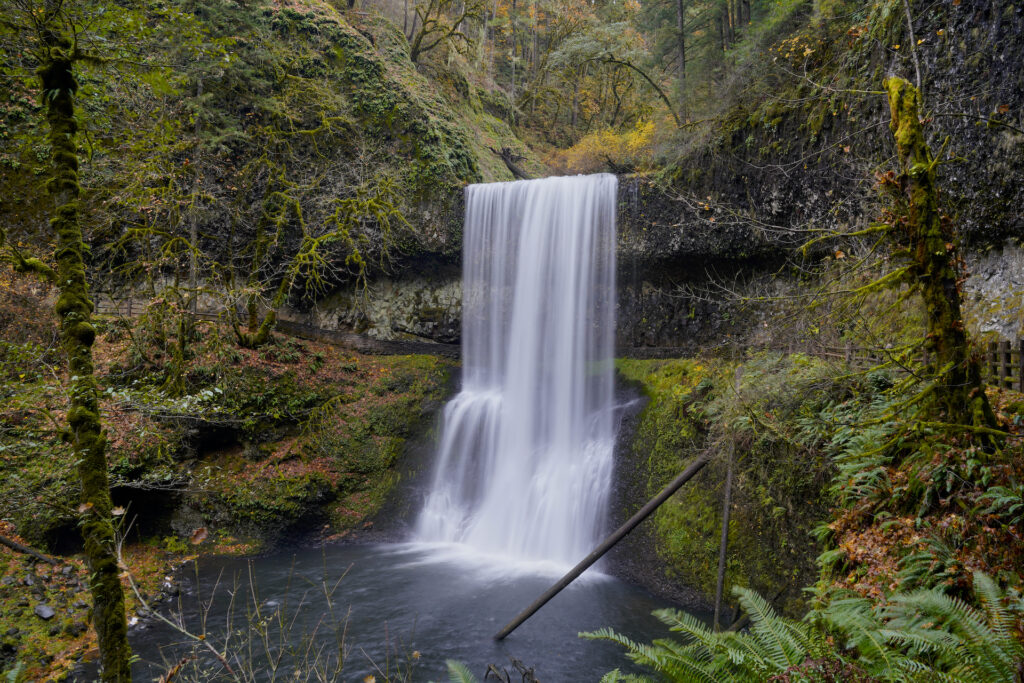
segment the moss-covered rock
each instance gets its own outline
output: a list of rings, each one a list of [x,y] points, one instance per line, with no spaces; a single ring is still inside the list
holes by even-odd
[[[291,415],[303,415],[302,419],[251,433],[251,438],[270,437],[255,448],[244,449],[237,445],[214,450],[192,466],[194,487],[182,502],[191,514],[178,517],[178,533],[185,535],[189,526],[204,525],[271,545],[296,534],[343,532],[375,513],[399,477],[396,466],[407,439],[417,433],[425,417],[438,409],[447,391],[450,362],[431,356],[369,357],[334,353],[327,356],[315,377],[303,370],[296,370],[298,384],[310,383],[329,394],[322,397],[312,385],[303,395],[314,406]],[[279,377],[268,387],[290,386]]]
[[[712,462],[655,513],[652,519],[654,545],[671,580],[714,596],[720,538],[723,488],[729,450],[735,449],[735,468],[725,584],[750,587],[768,596],[778,596],[781,607],[795,615],[803,605],[802,588],[817,576],[814,560],[821,549],[808,532],[826,516],[829,504],[827,489],[833,469],[827,456],[801,432],[800,421],[843,389],[824,381],[834,372],[827,363],[801,355],[783,356],[763,353],[740,364],[702,359],[662,360],[618,360],[617,367],[622,377],[639,384],[650,400],[640,416],[631,457],[647,478],[647,497],[653,496],[703,451],[712,450]],[[737,388],[735,381],[737,368],[743,373]]]

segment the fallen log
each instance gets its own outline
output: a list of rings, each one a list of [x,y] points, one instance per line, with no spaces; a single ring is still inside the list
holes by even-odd
[[[503,147],[500,151],[491,147],[487,147],[496,155],[503,160],[506,166],[516,179],[525,180],[531,179],[531,176],[524,171],[518,164],[526,158],[524,156],[516,154],[508,147]]]
[[[601,544],[528,607],[518,615],[498,633],[494,636],[494,640],[501,640],[505,638],[592,565],[609,550],[652,513],[673,494],[701,470],[710,461],[711,453],[705,453],[692,463],[675,479],[618,529],[605,539]]]
[[[54,558],[46,555],[30,547],[8,538],[0,535],[0,545],[4,545],[13,550],[20,553],[29,555],[39,560],[55,566],[60,563]]]

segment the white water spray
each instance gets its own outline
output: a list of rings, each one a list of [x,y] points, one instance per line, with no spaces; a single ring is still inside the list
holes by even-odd
[[[605,174],[469,186],[467,190],[464,241],[462,391],[446,406],[436,474],[416,531],[419,541],[462,543],[479,551],[521,559],[574,563],[585,555],[599,537],[610,486],[614,437],[613,377],[616,176]]]

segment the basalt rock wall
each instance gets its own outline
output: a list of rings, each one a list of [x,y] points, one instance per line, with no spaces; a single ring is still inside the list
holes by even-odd
[[[641,178],[623,178],[620,184],[618,266],[618,318],[616,342],[621,354],[643,356],[692,353],[695,349],[755,341],[777,312],[771,304],[752,305],[741,298],[769,299],[775,295],[791,296],[804,288],[799,270],[789,265],[806,236],[798,231],[770,230],[754,220],[728,219],[709,221],[717,210],[694,206]],[[286,310],[284,318],[326,329],[357,333],[381,340],[423,341],[457,345],[461,335],[461,265],[457,256],[441,258],[428,254],[406,262],[390,276],[373,279],[364,291],[339,291],[306,310]],[[1007,339],[1024,333],[1024,251],[1015,238],[966,246],[965,259],[969,276],[964,288],[967,317],[975,332]]]
[[[640,355],[755,339],[781,315],[776,305],[739,305],[740,298],[768,299],[780,293],[791,299],[810,287],[806,268],[858,247],[841,239],[824,239],[805,255],[799,247],[822,234],[850,232],[882,218],[886,204],[875,189],[876,175],[895,168],[888,104],[881,91],[884,78],[898,74],[916,82],[915,55],[919,63],[929,142],[939,162],[939,180],[953,240],[963,248],[968,276],[964,290],[968,319],[975,332],[1005,338],[1022,334],[1021,246],[1024,236],[1024,69],[1024,3],[1001,0],[944,0],[914,14],[915,43],[910,51],[903,12],[871,27],[845,15],[822,21],[796,15],[789,29],[811,55],[796,68],[770,44],[764,45],[767,67],[723,91],[722,101],[732,101],[708,124],[680,142],[680,150],[655,181],[643,176],[620,176],[618,224],[618,346]],[[307,321],[387,339],[409,338],[455,343],[460,331],[460,267],[457,249],[442,253],[421,252],[399,264],[388,278],[377,278],[361,296],[336,295],[298,316]],[[458,236],[460,208],[453,208],[443,232]]]

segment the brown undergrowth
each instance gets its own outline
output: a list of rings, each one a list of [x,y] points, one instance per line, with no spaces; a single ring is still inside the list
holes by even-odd
[[[1008,511],[1014,491],[1020,496],[1019,482],[1024,481],[1024,395],[1018,392],[989,388],[987,392],[1002,429],[1009,434],[999,452],[990,455],[982,452],[967,439],[945,436],[924,440],[931,453],[925,460],[909,458],[887,465],[880,474],[886,505],[868,496],[838,509],[828,528],[841,555],[842,570],[832,573],[827,590],[848,589],[877,600],[899,589],[921,585],[942,585],[956,593],[965,594],[971,589],[973,572],[981,571],[1017,591],[1023,588],[1024,548],[1021,512]]]

